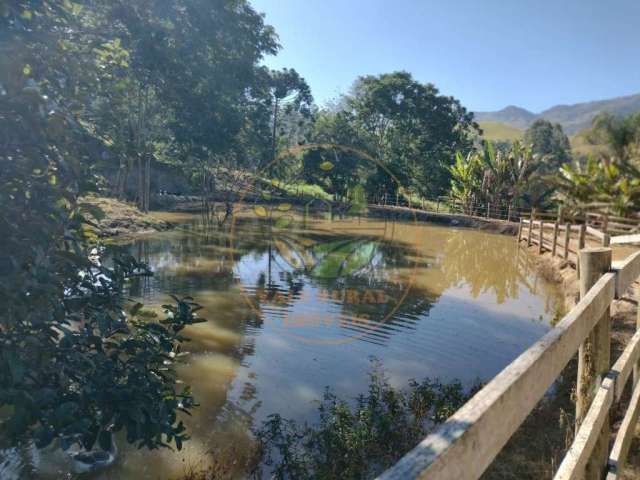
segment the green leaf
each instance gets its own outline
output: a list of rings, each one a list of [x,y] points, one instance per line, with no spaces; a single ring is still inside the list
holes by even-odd
[[[332,162],[328,161],[323,161],[319,166],[320,169],[327,172],[333,169],[334,168],[334,164]]]
[[[278,218],[275,223],[276,228],[287,228],[292,222],[292,218],[289,216],[285,216]]]
[[[288,203],[283,203],[277,206],[278,210],[285,212],[290,210],[292,207],[292,205]]]
[[[24,66],[22,71],[24,76],[28,76],[31,74],[32,70],[31,66],[28,64],[24,65]]]
[[[260,217],[267,217],[267,210],[262,206],[256,206],[254,209],[255,214]]]

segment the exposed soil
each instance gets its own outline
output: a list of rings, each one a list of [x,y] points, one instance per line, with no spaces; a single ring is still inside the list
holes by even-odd
[[[94,236],[98,239],[119,238],[154,233],[172,228],[173,224],[153,214],[146,214],[142,212],[134,205],[110,198],[89,195],[81,198],[79,203],[90,206],[85,210],[93,224],[86,227],[86,233],[90,236]]]

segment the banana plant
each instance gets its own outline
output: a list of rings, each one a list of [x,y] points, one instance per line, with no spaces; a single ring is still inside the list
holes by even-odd
[[[560,174],[555,182],[559,192],[559,197],[568,205],[579,210],[584,210],[595,205],[617,215],[627,215],[640,208],[640,170],[630,163],[617,161],[608,157],[597,159],[590,155],[584,163],[566,164],[560,170]]]
[[[456,200],[462,203],[465,213],[470,213],[481,185],[481,180],[480,176],[481,170],[480,164],[477,153],[471,151],[466,157],[457,151],[456,156],[455,164],[448,169],[451,175],[451,186],[450,195]]]
[[[532,183],[536,178],[537,162],[533,155],[530,147],[525,147],[516,141],[509,150],[505,152],[496,150],[491,142],[485,142],[481,151],[470,152],[466,157],[457,152],[455,164],[449,170],[452,176],[451,195],[457,200],[461,201],[465,207],[465,211],[469,211],[473,202],[488,203],[495,205],[513,204],[520,201],[523,196],[529,192]]]

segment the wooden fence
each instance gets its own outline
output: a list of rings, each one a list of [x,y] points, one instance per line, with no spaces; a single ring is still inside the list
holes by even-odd
[[[579,479],[619,479],[623,469],[640,411],[640,371],[638,364],[640,357],[640,329],[636,332],[621,355],[611,367],[610,357],[610,305],[614,298],[620,298],[640,274],[640,252],[633,254],[619,264],[612,266],[610,247],[577,248],[577,261],[581,269],[580,282],[581,298],[578,304],[550,331],[509,365],[459,410],[391,468],[381,475],[380,479],[472,480],[481,476],[573,357],[578,353],[578,378],[575,439],[554,476],[556,480]],[[609,443],[609,414],[613,405],[619,402],[628,382],[633,377],[632,396],[611,449]],[[549,248],[563,246],[562,255],[572,251],[571,239],[567,240],[567,232],[578,231],[578,245],[588,232],[582,225],[579,231],[571,225],[563,230],[554,225],[554,230],[563,234],[555,235]],[[531,227],[537,224],[521,222],[529,228],[529,239],[536,237]],[[544,231],[544,222],[540,221],[540,231]],[[548,242],[540,235],[542,245]]]
[[[568,246],[568,252],[565,257],[575,265],[578,249],[584,247],[579,238],[573,238],[580,236],[584,239],[585,235],[596,238],[600,242],[605,245],[640,243],[640,219],[615,216],[600,212],[573,213],[561,208],[555,211],[539,211],[535,209],[522,209],[511,205],[469,202],[465,203],[448,197],[436,197],[432,199],[422,199],[416,202],[404,200],[395,205],[384,201],[373,202],[372,205],[389,206],[403,206],[426,212],[440,214],[462,214],[478,218],[511,221],[518,221],[526,227],[530,225],[539,228],[541,223],[544,229],[554,229],[553,237],[562,236],[553,254],[562,250],[561,256],[565,255],[564,250],[563,236],[568,230],[570,239]],[[552,250],[554,241],[545,239],[541,248]],[[538,238],[532,238],[529,242],[527,230],[524,234],[529,243],[539,244]],[[585,232],[580,230],[586,228]]]

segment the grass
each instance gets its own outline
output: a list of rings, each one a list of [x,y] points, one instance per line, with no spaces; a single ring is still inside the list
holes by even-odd
[[[524,132],[518,128],[498,122],[480,122],[479,124],[483,131],[483,137],[485,140],[496,141],[513,141],[522,139]]]
[[[280,184],[281,188],[287,192],[287,194],[294,196],[298,196],[302,195],[306,197],[312,197],[320,199],[328,200],[332,200],[332,196],[324,190],[321,186],[317,185],[312,185],[304,183],[293,183],[291,184]]]

